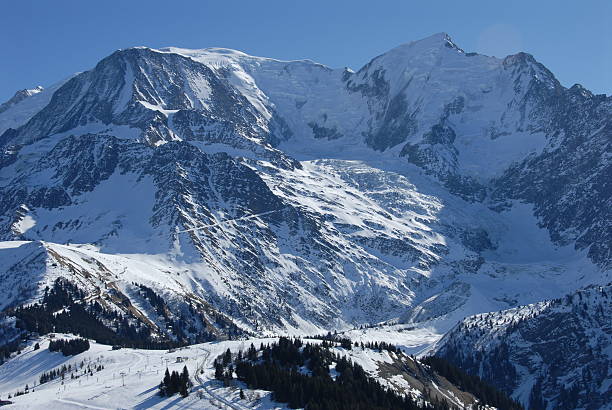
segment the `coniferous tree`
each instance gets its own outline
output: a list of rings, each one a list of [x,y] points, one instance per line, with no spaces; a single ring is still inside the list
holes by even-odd
[[[484,403],[496,407],[511,410],[524,408],[519,403],[513,400],[504,393],[489,385],[476,376],[470,375],[464,372],[446,360],[436,356],[429,356],[420,360],[424,363],[430,366],[438,373],[463,390],[472,393]]]
[[[179,392],[183,398],[188,396],[188,390],[190,386],[190,383],[189,374],[186,366],[184,366],[183,370],[180,376],[179,383]]]
[[[159,394],[162,396],[171,396],[177,393],[184,397],[187,397],[189,393],[189,389],[191,386],[191,382],[189,378],[189,374],[185,365],[180,375],[176,370],[171,373],[166,369],[165,375],[159,386]]]
[[[166,368],[165,374],[163,379],[159,387],[159,394],[162,396],[168,396],[171,394],[168,394],[168,389],[170,385],[170,374],[168,368]]]
[[[222,380],[224,377],[224,368],[222,364],[220,362],[216,361],[215,364],[215,379],[220,380]]]
[[[223,366],[227,366],[231,361],[231,353],[229,348],[228,348],[223,357]]]
[[[78,354],[83,352],[89,350],[90,344],[87,339],[76,338],[78,339],[66,340],[64,339],[52,340],[49,344],[48,350],[53,352],[57,351],[61,351],[64,356],[69,356]]]
[[[174,371],[171,373],[170,382],[170,386],[169,391],[171,396],[172,395],[178,392],[180,388],[180,377],[178,373],[179,372]]]

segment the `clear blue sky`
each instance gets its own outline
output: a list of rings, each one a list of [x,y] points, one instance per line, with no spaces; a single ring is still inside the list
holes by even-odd
[[[521,51],[529,52],[550,69],[566,87],[578,82],[597,93],[612,94],[612,0],[579,1],[549,0],[509,1],[408,1],[365,1],[219,0],[215,1],[63,0],[5,0],[0,3],[0,42],[1,50],[0,101],[6,100],[18,89],[40,85],[47,86],[75,72],[89,69],[99,60],[117,49],[140,45],[153,47],[174,46],[189,48],[222,47],[232,48],[256,55],[285,59],[307,58],[334,67],[348,66],[357,69],[374,57],[397,45],[443,31],[448,33],[463,50],[501,56]]]

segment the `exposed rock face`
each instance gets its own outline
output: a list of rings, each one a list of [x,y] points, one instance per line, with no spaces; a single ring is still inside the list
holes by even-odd
[[[0,125],[0,237],[5,240],[43,241],[76,250],[83,244],[94,244],[91,259],[112,258],[116,279],[127,284],[136,265],[167,273],[164,280],[143,273],[136,276],[162,293],[197,296],[248,331],[316,331],[400,318],[412,322],[434,321],[443,330],[466,315],[552,298],[586,284],[605,282],[611,263],[610,119],[612,100],[575,86],[567,90],[532,56],[522,53],[501,59],[463,52],[446,34],[440,34],[392,49],[357,71],[332,69],[310,61],[282,62],[224,49],[191,50],[135,48],[116,52],[55,88],[2,106]],[[35,291],[22,295],[21,301],[31,300]],[[19,252],[14,242],[5,253]]]
[[[494,181],[493,197],[501,200],[518,199],[535,204],[535,213],[540,219],[542,225],[547,227],[554,242],[566,244],[574,243],[577,249],[587,249],[590,258],[604,268],[610,268],[612,261],[612,177],[612,164],[610,160],[612,149],[612,125],[610,113],[612,101],[604,96],[594,96],[576,84],[572,89],[562,91],[560,95],[551,95],[540,97],[547,102],[550,118],[544,126],[552,137],[552,143],[541,155],[529,157],[513,165]]]
[[[478,315],[466,318],[451,330],[442,340],[437,348],[437,354],[453,362],[466,371],[479,376],[521,401],[530,408],[608,408],[612,395],[609,370],[612,365],[610,346],[612,342],[612,329],[609,324],[612,313],[612,285],[589,287],[558,299],[498,312]]]

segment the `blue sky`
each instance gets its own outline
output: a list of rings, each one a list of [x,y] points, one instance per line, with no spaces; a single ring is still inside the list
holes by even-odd
[[[140,45],[153,47],[174,46],[190,48],[221,47],[234,48],[251,54],[284,59],[306,58],[334,67],[348,66],[357,69],[374,57],[402,43],[422,38],[437,32],[447,32],[463,50],[501,56],[521,51],[529,52],[550,69],[566,87],[579,82],[596,93],[612,94],[612,0],[579,1],[503,1],[384,1],[317,1],[266,0],[224,1],[170,1],[108,0],[102,1],[66,0],[7,0],[0,3],[0,43],[1,49],[0,102],[8,99],[16,90],[41,84],[47,86],[75,72],[89,69],[99,60],[117,49]]]

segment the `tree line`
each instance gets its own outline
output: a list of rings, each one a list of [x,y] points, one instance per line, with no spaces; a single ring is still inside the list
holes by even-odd
[[[482,404],[493,406],[505,410],[522,410],[523,406],[518,402],[510,398],[508,395],[485,382],[478,377],[466,373],[443,358],[434,356],[428,356],[420,359],[421,363],[428,365],[438,374],[444,377],[450,382],[462,390],[471,393],[479,399]]]
[[[245,352],[241,351],[234,357],[229,350],[215,360],[215,376],[226,382],[233,377],[234,370],[238,379],[252,389],[263,389],[271,391],[274,401],[287,403],[289,408],[328,409],[374,409],[417,409],[424,408],[407,395],[402,395],[381,385],[378,381],[368,375],[362,367],[348,360],[344,356],[340,357],[321,344],[304,343],[298,339],[280,338],[278,342],[261,346],[258,351],[253,345]],[[439,402],[427,406],[432,409],[451,409],[447,402]],[[335,379],[330,374],[330,367],[335,364]]]
[[[147,349],[167,349],[216,340],[218,336],[207,327],[203,317],[190,303],[188,309],[180,313],[173,314],[163,298],[152,289],[142,284],[133,283],[139,290],[140,295],[147,300],[153,309],[165,323],[165,330],[159,335],[153,335],[150,327],[136,317],[106,307],[97,300],[81,302],[87,295],[74,284],[63,278],[57,278],[51,287],[47,287],[40,302],[10,309],[3,313],[17,317],[16,327],[25,331],[44,335],[53,332],[73,333],[105,344]],[[207,314],[214,319],[217,326],[227,332],[230,337],[244,333],[234,323],[213,311]],[[190,317],[200,320],[199,330],[196,322],[188,321]],[[7,356],[7,349],[0,348],[0,355]]]
[[[345,337],[341,337],[328,331],[328,334],[311,336],[307,337],[307,339],[323,340],[321,346],[326,347],[335,347],[337,343],[341,347],[347,350],[351,350],[353,346],[358,347],[376,350],[380,352],[384,350],[390,352],[397,353],[401,350],[394,345],[383,341],[381,342],[354,342],[354,345],[350,338]]]
[[[101,363],[94,366],[88,364],[86,369],[85,367],[85,363],[81,360],[80,366],[75,364],[74,366],[71,364],[65,365],[65,364],[58,368],[42,373],[39,380],[39,384],[43,384],[58,378],[65,379],[67,374],[70,373],[70,379],[78,379],[80,376],[87,375],[93,376],[94,372],[98,372],[104,369],[104,367]],[[81,373],[79,376],[79,366]]]
[[[103,344],[116,345],[127,347],[150,349],[167,349],[185,345],[187,341],[161,340],[154,340],[148,327],[141,324],[134,325],[128,318],[113,310],[106,308],[96,301],[85,303],[77,303],[86,296],[78,287],[64,279],[58,278],[51,288],[46,289],[41,301],[28,306],[15,308],[10,314],[17,318],[16,327],[31,332],[35,332],[42,335],[54,332],[73,333],[96,341]]]
[[[76,355],[85,351],[89,350],[90,346],[90,340],[79,338],[69,340],[63,339],[51,340],[48,349],[52,352],[61,351],[64,356],[69,356]]]

